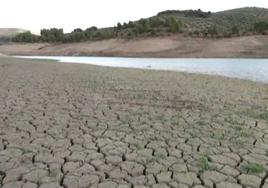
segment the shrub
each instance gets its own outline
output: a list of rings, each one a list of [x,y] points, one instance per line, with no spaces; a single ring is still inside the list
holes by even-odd
[[[39,37],[35,35],[34,35],[30,32],[29,31],[27,32],[21,33],[16,36],[11,40],[14,42],[26,42],[30,43],[37,42],[39,41]]]
[[[99,29],[95,26],[93,26],[91,27],[86,29],[87,32],[95,32]]]
[[[80,28],[77,28],[76,30],[75,28],[73,32],[82,32],[84,31]]]
[[[208,12],[204,12],[200,9],[196,10],[186,10],[182,11],[178,10],[169,10],[162,12],[158,13],[158,16],[165,15],[176,14],[180,14],[186,17],[194,17],[205,18],[209,17],[212,13],[210,11]]]
[[[122,29],[122,24],[121,23],[117,23],[117,29],[120,30]]]
[[[176,20],[175,18],[171,16],[172,17],[168,17],[166,21],[166,24],[170,32],[175,33],[177,33],[181,31],[182,24],[181,22]]]
[[[234,35],[239,34],[239,30],[237,26],[233,26],[231,31],[233,35],[234,34],[236,34]]]
[[[213,36],[218,34],[217,27],[215,25],[208,28],[208,34],[212,35]]]
[[[266,22],[261,21],[263,22],[258,22],[254,24],[254,30],[258,33],[265,33],[263,32],[268,31],[268,23]]]
[[[40,39],[44,42],[59,42],[63,41],[64,36],[63,29],[52,28],[50,29],[42,29],[41,31],[41,35]]]
[[[203,155],[201,158],[201,162],[200,160],[202,170],[205,170],[203,171],[208,170],[209,170],[209,160],[208,155]]]
[[[251,164],[248,164],[244,166],[243,165],[244,170],[248,171],[250,173],[261,173],[265,171],[264,167],[262,165],[253,163],[249,163]]]

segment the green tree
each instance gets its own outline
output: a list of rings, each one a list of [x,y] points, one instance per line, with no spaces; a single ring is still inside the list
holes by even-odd
[[[121,23],[117,23],[117,29],[120,30],[122,29],[122,24]]]
[[[87,32],[95,32],[99,29],[95,26],[93,26],[91,27],[86,29]]]
[[[76,30],[75,28],[73,32],[82,32],[84,31],[80,28],[76,28]]]
[[[267,22],[261,21],[263,22],[258,22],[254,24],[254,30],[258,33],[265,33],[263,32],[268,31],[268,22]]]
[[[29,31],[27,32],[21,33],[16,36],[12,39],[12,41],[17,42],[25,42],[30,43],[37,42],[39,41],[39,37],[35,35],[34,35],[30,32]]]
[[[239,30],[237,26],[233,26],[232,29],[232,34],[239,34]]]
[[[217,35],[218,34],[217,27],[214,25],[208,28],[208,34],[209,34],[213,36]]]
[[[136,28],[138,33],[140,34],[148,32],[150,32],[152,28],[151,27],[148,21],[144,19],[140,19],[138,22],[137,24],[136,22],[135,28]]]
[[[182,24],[181,22],[176,20],[172,15],[171,17],[169,17],[167,18],[166,23],[168,27],[170,32],[177,33],[181,31]]]
[[[63,41],[64,36],[63,29],[52,28],[50,29],[42,29],[41,32],[41,40],[45,42],[59,42]]]
[[[150,22],[151,27],[158,27],[162,26],[163,23],[161,21],[158,17],[154,17],[149,19],[149,24]]]
[[[132,28],[136,26],[135,25],[132,21],[129,21],[128,26],[128,28]]]

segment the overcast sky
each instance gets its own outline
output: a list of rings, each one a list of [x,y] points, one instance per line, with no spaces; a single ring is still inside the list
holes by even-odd
[[[172,9],[178,9],[182,10],[187,9],[196,9],[200,8],[205,11],[212,11],[212,12],[240,7],[253,6],[268,8],[268,0],[1,0],[0,23],[0,28],[12,27],[28,29],[37,32],[42,28],[49,28],[54,27],[63,28],[66,33],[76,28],[82,28],[84,29],[94,25],[100,27],[114,26],[118,22],[126,22],[130,20],[134,20],[151,16],[161,11]]]

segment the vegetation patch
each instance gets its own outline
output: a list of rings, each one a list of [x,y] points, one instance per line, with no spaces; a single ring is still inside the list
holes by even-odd
[[[208,170],[209,170],[209,160],[208,155],[203,155],[201,158],[201,167],[203,171]]]
[[[264,167],[262,165],[254,163],[250,163],[246,165],[245,165],[241,168],[244,168],[242,169],[250,173],[261,173],[265,171]]]
[[[259,114],[261,115],[259,116],[261,119],[268,120],[268,112],[264,112],[266,113]]]
[[[216,168],[216,167],[210,164],[209,163],[209,156],[206,154],[204,154],[201,158],[200,162],[202,171],[213,170],[217,169]]]
[[[184,36],[199,37],[211,37],[216,38],[237,36],[259,34],[268,34],[268,9],[257,8],[251,7],[253,8],[244,8],[212,13],[213,12],[204,12],[200,9],[196,10],[169,10],[159,13],[155,16],[135,21],[130,21],[127,23],[117,23],[114,27],[104,28],[98,28],[94,26],[88,28],[84,30],[80,28],[75,29],[69,33],[64,33],[62,29],[53,28],[49,29],[41,29],[41,36],[34,35],[29,32],[22,33],[13,38],[13,42],[64,42],[62,43],[72,42],[93,41],[114,38],[123,38],[130,39],[138,37],[157,36],[167,36],[178,33],[184,33]]]
[[[258,109],[260,108],[253,110],[247,110],[243,113],[245,114],[249,117],[256,118],[254,119],[268,120],[268,111],[266,111],[262,109]]]

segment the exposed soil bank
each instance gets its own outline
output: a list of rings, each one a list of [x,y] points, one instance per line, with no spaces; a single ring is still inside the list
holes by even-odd
[[[170,37],[146,38],[142,38],[129,40],[119,39],[113,39],[101,41],[76,43],[60,44],[21,44],[13,43],[0,46],[0,53],[11,55],[38,55],[61,56],[124,56],[131,57],[129,56],[140,57],[178,57],[209,58],[264,58],[268,58],[268,36],[248,36],[232,38],[218,39],[191,38],[187,38],[180,36],[168,36]]]

